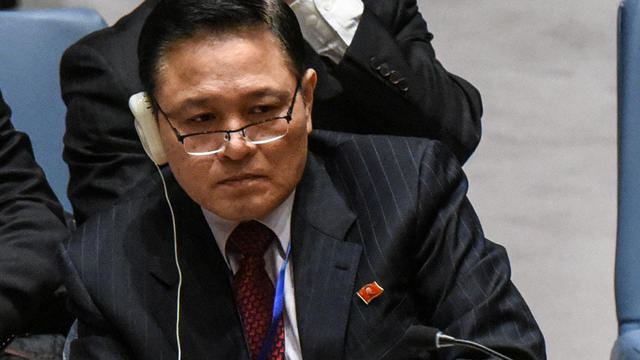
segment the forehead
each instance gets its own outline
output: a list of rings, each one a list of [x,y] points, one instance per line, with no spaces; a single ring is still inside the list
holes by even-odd
[[[265,27],[252,27],[229,31],[212,33],[202,30],[196,33],[193,37],[177,40],[169,44],[159,62],[156,89],[159,96],[169,88],[173,92],[182,87],[206,87],[210,90],[232,86],[249,86],[257,84],[268,85],[273,82],[284,81],[294,77],[291,62],[278,39]]]

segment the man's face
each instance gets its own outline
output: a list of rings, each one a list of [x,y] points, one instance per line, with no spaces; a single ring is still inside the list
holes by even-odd
[[[230,220],[242,221],[263,217],[278,206],[294,190],[302,175],[307,157],[307,137],[311,130],[311,110],[316,73],[309,69],[302,78],[300,90],[297,94],[290,124],[286,136],[273,142],[257,145],[246,142],[239,133],[232,133],[222,152],[205,156],[188,155],[168,124],[166,117],[181,134],[189,133],[189,126],[197,122],[199,127],[205,122],[210,130],[234,130],[250,124],[261,118],[285,115],[294,97],[297,81],[275,36],[265,29],[257,28],[219,34],[200,34],[191,39],[180,41],[169,47],[161,61],[155,97],[164,114],[160,112],[158,120],[162,140],[172,172],[181,186],[196,203],[217,215]]]

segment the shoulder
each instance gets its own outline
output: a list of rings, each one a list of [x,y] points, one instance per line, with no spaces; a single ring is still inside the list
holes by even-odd
[[[115,246],[120,242],[132,242],[138,239],[143,239],[145,233],[147,233],[166,217],[167,209],[164,198],[164,192],[158,175],[148,177],[124,195],[114,204],[92,215],[74,232],[68,249],[71,254],[86,256],[87,251],[92,249],[98,252],[100,247]]]
[[[364,135],[318,130],[314,130],[309,139],[309,147],[311,152],[326,157],[344,157],[358,159],[362,162],[400,162],[418,167],[424,162],[445,164],[449,167],[461,167],[454,155],[439,141],[425,138],[407,137],[387,135]]]
[[[334,182],[344,182],[347,190],[356,184],[360,187],[367,186],[367,191],[376,191],[389,188],[396,192],[406,192],[407,196],[428,193],[430,197],[445,197],[453,191],[465,193],[467,186],[466,178],[458,161],[445,145],[435,140],[420,138],[379,135],[361,135],[315,130],[309,140],[310,153],[321,161]]]
[[[104,307],[117,306],[121,298],[112,293],[113,289],[132,289],[132,283],[140,283],[152,268],[160,274],[169,273],[169,277],[173,276],[168,269],[173,269],[168,265],[173,250],[171,217],[164,199],[164,193],[161,185],[151,182],[135,189],[140,193],[129,197],[89,217],[73,234],[64,252],[63,258],[66,283],[76,307],[75,312],[88,313],[89,318],[100,317]],[[93,303],[100,304],[97,312]]]
[[[125,61],[131,61],[131,57],[135,56],[136,52],[138,37],[143,24],[146,18],[152,9],[155,2],[149,0],[144,2],[130,13],[122,18],[115,24],[106,28],[92,33],[84,37],[67,49],[63,57],[63,63],[73,60],[74,57],[86,53],[95,52],[117,63],[118,60]]]

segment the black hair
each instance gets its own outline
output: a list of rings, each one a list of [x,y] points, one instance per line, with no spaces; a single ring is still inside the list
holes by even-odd
[[[263,26],[276,36],[280,43],[283,51],[290,61],[291,68],[296,78],[300,78],[304,70],[304,42],[298,22],[292,10],[281,0],[161,0],[148,16],[142,28],[138,44],[139,73],[144,89],[153,96],[155,90],[160,61],[169,46],[177,41],[191,38],[201,32],[222,33]]]

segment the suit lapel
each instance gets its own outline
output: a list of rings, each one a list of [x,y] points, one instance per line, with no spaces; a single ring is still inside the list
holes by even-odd
[[[345,241],[345,236],[356,218],[333,185],[324,166],[310,153],[301,183],[297,187],[292,220],[292,254],[298,327],[303,355],[304,359],[341,359],[344,351],[344,341],[350,306],[353,297],[355,276],[362,249],[360,245]]]
[[[217,246],[199,206],[190,199],[171,177],[168,182],[177,224],[178,251],[183,278],[180,309],[181,319],[180,333],[183,353],[191,358],[204,358],[212,356],[216,358],[237,359],[247,358],[242,326],[239,320],[233,298],[230,282],[230,272]],[[163,246],[162,252],[150,261],[149,273],[158,284],[153,312],[169,342],[175,347],[176,298],[177,294],[178,276],[174,256],[172,231],[164,231]]]
[[[360,245],[345,241],[347,234],[356,218],[337,191],[323,165],[310,153],[302,180],[297,187],[292,219],[292,259],[299,335],[304,359],[341,359],[344,352],[344,342],[350,307],[355,292],[354,283],[362,249]],[[168,183],[178,227],[179,258],[183,273],[183,291],[181,299],[181,340],[185,354],[199,343],[208,343],[208,347],[190,357],[219,355],[215,358],[241,359],[248,358],[242,328],[233,299],[228,269],[217,247],[200,209],[170,177]],[[149,276],[154,279],[149,294],[153,301],[152,311],[169,342],[175,347],[175,313],[178,276],[173,258],[173,233],[164,228],[154,232],[154,242],[158,240],[164,244],[155,248],[149,261]]]

